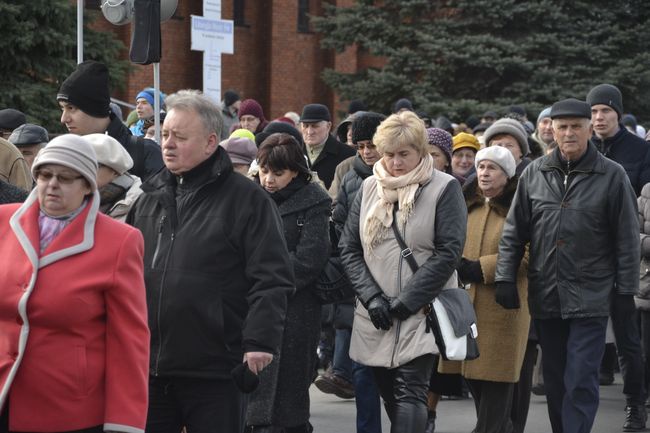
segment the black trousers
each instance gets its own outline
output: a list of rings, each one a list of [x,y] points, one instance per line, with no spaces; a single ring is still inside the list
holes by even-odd
[[[474,433],[512,433],[514,430],[511,418],[512,401],[515,384],[513,383],[487,381],[471,379],[466,379],[467,384],[474,399],[477,415],[477,424]]]
[[[599,369],[605,346],[605,336],[607,324],[607,317],[596,317],[592,318],[556,319],[534,320],[543,354],[543,371],[549,417],[553,433],[589,433],[593,425],[599,402]]]
[[[241,433],[243,429],[243,399],[242,395],[232,380],[215,380],[192,378],[164,378],[150,377],[149,388],[149,406],[146,429],[146,433],[179,433],[184,426],[188,433]]]
[[[423,355],[401,366],[392,369],[377,367],[372,367],[380,394],[383,398],[388,416],[391,422],[391,433],[403,433],[424,432],[427,418],[427,392],[434,361],[434,355]]]
[[[526,349],[520,375],[520,380],[514,385],[514,389],[512,403],[511,417],[515,433],[522,433],[524,432],[529,410],[533,377],[534,368],[537,357],[537,340],[528,339]]]
[[[644,404],[646,396],[645,381],[645,372],[637,312],[632,296],[620,296],[614,295],[610,307],[610,314],[612,322],[623,382],[623,392],[626,396],[627,404]]]
[[[645,373],[645,382],[646,390],[650,388],[649,386],[650,372],[650,311],[643,311],[639,311],[641,325],[642,343],[643,353],[644,357]]]

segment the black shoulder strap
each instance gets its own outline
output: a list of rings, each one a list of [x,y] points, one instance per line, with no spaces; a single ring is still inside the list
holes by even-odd
[[[393,217],[392,228],[396,239],[401,249],[401,253],[402,257],[406,260],[413,273],[417,271],[419,267],[413,256],[411,249],[407,246],[399,231],[397,227],[397,214],[396,216],[397,208],[397,203],[395,203],[393,210]]]

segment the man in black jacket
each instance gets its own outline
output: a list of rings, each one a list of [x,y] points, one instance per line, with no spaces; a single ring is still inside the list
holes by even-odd
[[[622,165],[638,197],[644,185],[650,181],[650,144],[628,130],[620,123],[623,110],[622,95],[618,88],[610,84],[601,84],[591,89],[587,96],[587,102],[591,107],[591,118],[594,130],[592,141],[606,157]],[[646,391],[645,386],[645,370],[641,345],[640,331],[638,325],[638,315],[634,302],[626,298],[613,297],[610,315],[612,322],[624,385],[623,391],[626,396],[626,420],[623,427],[625,431],[644,431],[647,417],[645,406]],[[610,347],[603,359],[604,369],[611,369],[612,375],[615,362],[614,347]]]
[[[324,183],[326,190],[329,190],[331,184],[334,178],[334,174],[338,164],[349,157],[355,155],[356,151],[355,149],[339,142],[335,137],[330,134],[332,124],[329,110],[325,105],[319,104],[309,104],[304,107],[300,120],[301,130],[310,162],[312,170],[316,171],[320,180]]]
[[[181,91],[167,98],[168,112],[162,129],[162,146],[165,168],[142,185],[144,191],[130,212],[126,221],[141,230],[145,240],[145,278],[151,335],[150,394],[147,433],[178,432],[186,425],[200,431],[242,433],[242,398],[230,372],[244,362],[252,373],[257,374],[271,362],[281,343],[287,299],[294,289],[292,268],[283,235],[282,223],[275,205],[267,194],[253,182],[234,172],[225,150],[218,146],[222,121],[219,108],[198,91]]]
[[[144,181],[159,170],[163,165],[160,148],[154,141],[134,136],[122,121],[110,110],[109,75],[107,67],[101,63],[89,60],[79,64],[75,70],[62,84],[56,99],[62,111],[61,120],[71,134],[84,135],[95,133],[107,133],[121,143],[133,159],[134,165],[130,172],[139,177]]]
[[[586,433],[591,430],[599,402],[599,368],[605,345],[605,337],[610,299],[616,297],[632,303],[639,285],[639,230],[635,195],[623,168],[601,155],[589,140],[592,132],[590,106],[583,101],[570,99],[554,103],[551,110],[555,140],[559,146],[551,154],[535,160],[524,170],[504,226],[498,254],[496,276],[496,301],[505,308],[520,308],[515,283],[518,269],[528,244],[529,309],[536,326],[543,354],[543,370],[550,421],[554,433]]]

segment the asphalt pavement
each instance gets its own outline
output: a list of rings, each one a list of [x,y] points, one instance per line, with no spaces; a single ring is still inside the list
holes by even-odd
[[[356,411],[354,400],[343,400],[333,395],[325,394],[312,385],[310,390],[311,400],[311,422],[314,427],[314,433],[356,433],[355,419]],[[621,378],[618,374],[613,385],[600,387],[600,403],[592,433],[612,433],[621,432],[625,416],[625,400],[623,395]],[[435,433],[470,433],[475,426],[476,418],[474,405],[471,399],[463,400],[442,400],[438,406],[436,428]],[[525,433],[550,433],[551,429],[549,424],[545,397],[532,395],[528,420]],[[383,433],[389,433],[391,428],[384,412],[383,417]]]

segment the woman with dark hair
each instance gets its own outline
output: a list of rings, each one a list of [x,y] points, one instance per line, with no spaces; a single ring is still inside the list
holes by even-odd
[[[321,272],[328,258],[329,238],[329,221],[331,201],[326,191],[318,184],[313,182],[300,145],[294,137],[285,133],[273,133],[262,142],[257,155],[259,167],[258,178],[259,182],[277,204],[283,222],[285,238],[293,266],[296,290],[295,294],[289,299],[281,352],[266,369],[260,373],[260,384],[248,401],[247,424],[252,432],[268,432],[305,433],[313,431],[309,421],[309,389],[317,360],[316,353],[319,338],[321,306],[312,293],[316,279]]]

